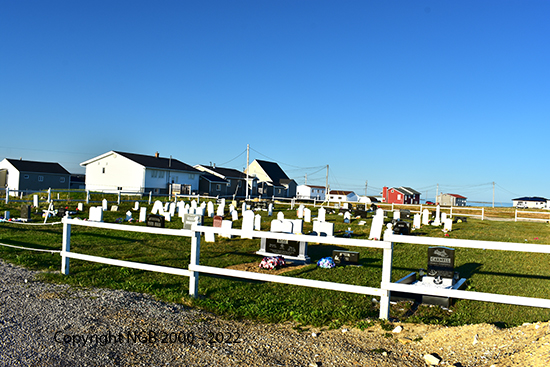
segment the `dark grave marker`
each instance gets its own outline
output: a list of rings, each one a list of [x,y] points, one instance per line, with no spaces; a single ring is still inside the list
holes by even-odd
[[[146,225],[150,227],[163,228],[165,228],[165,217],[163,216],[153,214],[149,214],[146,219]]]
[[[56,216],[61,218],[66,216],[67,210],[67,209],[62,207],[58,209],[57,212]]]
[[[305,263],[309,263],[311,259],[307,255],[307,242],[268,238],[262,238],[260,250],[255,253],[265,256],[283,256],[287,260],[295,261]]]
[[[336,265],[359,265],[359,252],[352,251],[338,250],[333,250],[333,255],[332,253],[333,260]]]
[[[396,220],[392,229],[394,234],[407,235],[411,234],[410,233],[410,222],[403,221],[401,220]]]
[[[467,222],[467,217],[463,217],[457,216],[459,217],[454,217],[453,223],[458,223],[465,222],[463,223]]]
[[[428,250],[428,262],[427,275],[431,277],[437,277],[439,276],[443,278],[454,278],[454,273],[455,249],[450,248],[446,247],[430,247]]]
[[[410,219],[411,215],[411,214],[410,210],[406,209],[401,209],[400,212],[400,218],[403,219]]]
[[[29,205],[24,204],[22,205],[21,206],[21,216],[20,214],[21,219],[28,220],[32,219],[31,218],[31,206]]]

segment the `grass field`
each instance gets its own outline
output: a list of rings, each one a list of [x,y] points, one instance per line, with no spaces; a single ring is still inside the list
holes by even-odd
[[[206,309],[231,318],[246,318],[270,322],[294,321],[306,325],[337,327],[344,324],[360,326],[378,316],[378,304],[374,297],[272,283],[237,280],[201,275],[199,286],[200,297],[194,300],[188,296],[188,278],[92,263],[71,259],[70,275],[64,276],[59,273],[61,259],[58,254],[41,253],[15,249],[0,246],[0,257],[7,261],[34,269],[48,270],[41,275],[44,280],[86,287],[107,287],[152,294],[160,300],[182,303]],[[531,297],[550,298],[550,260],[548,255],[457,248],[455,266],[460,275],[467,278],[469,290]],[[183,268],[188,266],[190,255],[190,239],[72,226],[71,251],[111,258]],[[392,305],[391,316],[403,321],[457,325],[485,322],[508,326],[529,322],[550,320],[550,310],[463,300],[457,300],[449,310],[404,302]],[[284,275],[342,283],[379,287],[381,277],[382,249],[348,248],[360,253],[360,267],[351,266],[328,269],[317,268],[314,263],[322,257],[331,256],[332,250],[344,247],[310,243],[307,251],[314,264],[284,273]],[[457,223],[450,234],[451,238],[542,244],[550,244],[550,226],[544,223],[470,220],[465,223]],[[229,239],[217,238],[215,243],[202,242],[200,264],[210,266],[223,267],[261,261],[261,257],[254,254],[259,248],[259,240]],[[0,223],[0,243],[52,250],[61,250],[62,225],[45,226]],[[396,243],[394,252],[392,282],[427,265],[427,246]],[[326,219],[335,223],[335,236],[341,236],[349,227],[354,231],[353,238],[367,238],[370,230],[370,217],[364,226],[358,225],[359,220],[353,220],[351,224],[344,224],[342,216],[331,214]],[[104,212],[105,222],[116,222],[133,205],[122,203],[118,212]],[[426,226],[414,232],[416,236],[444,237],[440,228]],[[2,204],[0,214],[9,209],[14,217],[18,215],[20,204]],[[296,213],[279,204],[275,209],[283,211],[286,218],[296,218]],[[260,212],[263,217],[262,230],[269,230],[269,219],[266,212]],[[166,224],[171,228],[182,228],[181,219]],[[304,223],[304,234],[312,230],[311,223]],[[41,222],[40,213],[33,212],[34,222]],[[212,218],[205,218],[205,225],[212,225]],[[86,219],[88,206],[79,216]],[[237,220],[232,227],[240,228],[241,223]]]

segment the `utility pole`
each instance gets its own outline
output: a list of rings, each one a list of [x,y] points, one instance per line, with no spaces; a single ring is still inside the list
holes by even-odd
[[[493,195],[492,208],[496,207],[495,206],[495,182],[492,182],[493,186]]]
[[[245,199],[248,199],[249,195],[249,144],[247,144],[247,156],[246,175],[246,190]]]
[[[305,175],[305,185],[307,185],[307,172]]]
[[[327,163],[326,170],[326,178],[325,195],[325,201],[329,200],[328,199],[329,193],[328,174],[329,176],[329,166]]]
[[[368,180],[366,180],[365,183],[365,196],[367,196],[367,192]]]
[[[438,196],[439,188],[439,184],[437,184],[436,192],[436,196],[435,201],[437,205],[438,203]]]

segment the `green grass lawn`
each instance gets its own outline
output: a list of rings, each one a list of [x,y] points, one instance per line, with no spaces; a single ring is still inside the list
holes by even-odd
[[[61,259],[59,255],[14,249],[0,246],[0,257],[7,261],[34,269],[48,270],[40,275],[44,280],[67,283],[75,286],[113,288],[152,294],[160,300],[182,303],[206,309],[231,318],[246,318],[270,322],[295,321],[305,325],[336,327],[343,325],[364,325],[366,319],[377,317],[379,310],[375,297],[295,286],[201,275],[199,285],[200,298],[193,299],[188,296],[189,279],[185,277],[124,268],[71,259],[69,276],[60,275]],[[455,266],[460,275],[468,279],[468,290],[531,297],[550,298],[550,263],[548,255],[514,252],[456,248]],[[182,268],[188,267],[190,255],[190,238],[165,236],[89,228],[73,225],[70,249],[75,252],[118,259]],[[403,302],[392,305],[391,316],[403,321],[457,325],[485,322],[508,326],[529,322],[550,320],[550,310],[457,299],[449,310]],[[307,250],[313,264],[283,274],[288,276],[375,287],[380,287],[382,256],[382,250],[310,243]],[[550,225],[543,223],[484,221],[471,219],[466,223],[455,223],[450,238],[545,244],[550,243]],[[215,243],[202,242],[200,264],[221,267],[261,261],[261,257],[255,254],[259,247],[260,240],[217,238]],[[62,225],[34,226],[0,223],[0,243],[51,250],[61,250]],[[396,243],[394,249],[392,281],[426,266],[428,246]],[[322,257],[331,256],[333,249],[347,249],[360,252],[360,266],[338,267],[334,269],[318,269],[314,263]],[[354,238],[367,238],[370,230],[370,217],[364,226],[358,225],[359,219],[354,219],[351,224],[344,224],[342,216],[332,214],[327,216],[327,220],[334,222],[336,235],[340,236],[349,228],[354,231]],[[129,203],[122,203],[118,212],[104,212],[104,221],[113,223],[134,205]],[[441,228],[426,226],[412,233],[417,236],[444,237]],[[6,210],[12,211],[12,217],[17,217],[20,204],[2,204],[0,206],[0,215]],[[296,211],[286,210],[286,206],[276,206],[289,218],[296,218]],[[266,212],[260,212],[263,217],[262,230],[269,230],[269,220]],[[182,228],[182,221],[178,218],[166,224],[170,228]],[[34,223],[42,222],[40,213],[33,212]],[[304,223],[304,234],[312,230],[311,223]],[[77,217],[86,218],[89,206]],[[205,218],[205,225],[212,225],[212,218]],[[240,228],[241,222],[237,220],[232,227]],[[76,203],[69,203],[70,208],[76,207]]]

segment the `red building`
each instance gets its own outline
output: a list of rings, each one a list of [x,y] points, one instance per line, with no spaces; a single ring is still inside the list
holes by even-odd
[[[420,204],[420,197],[421,193],[413,189],[408,187],[404,187],[394,188],[383,187],[383,191],[382,193],[385,203],[402,204]]]

